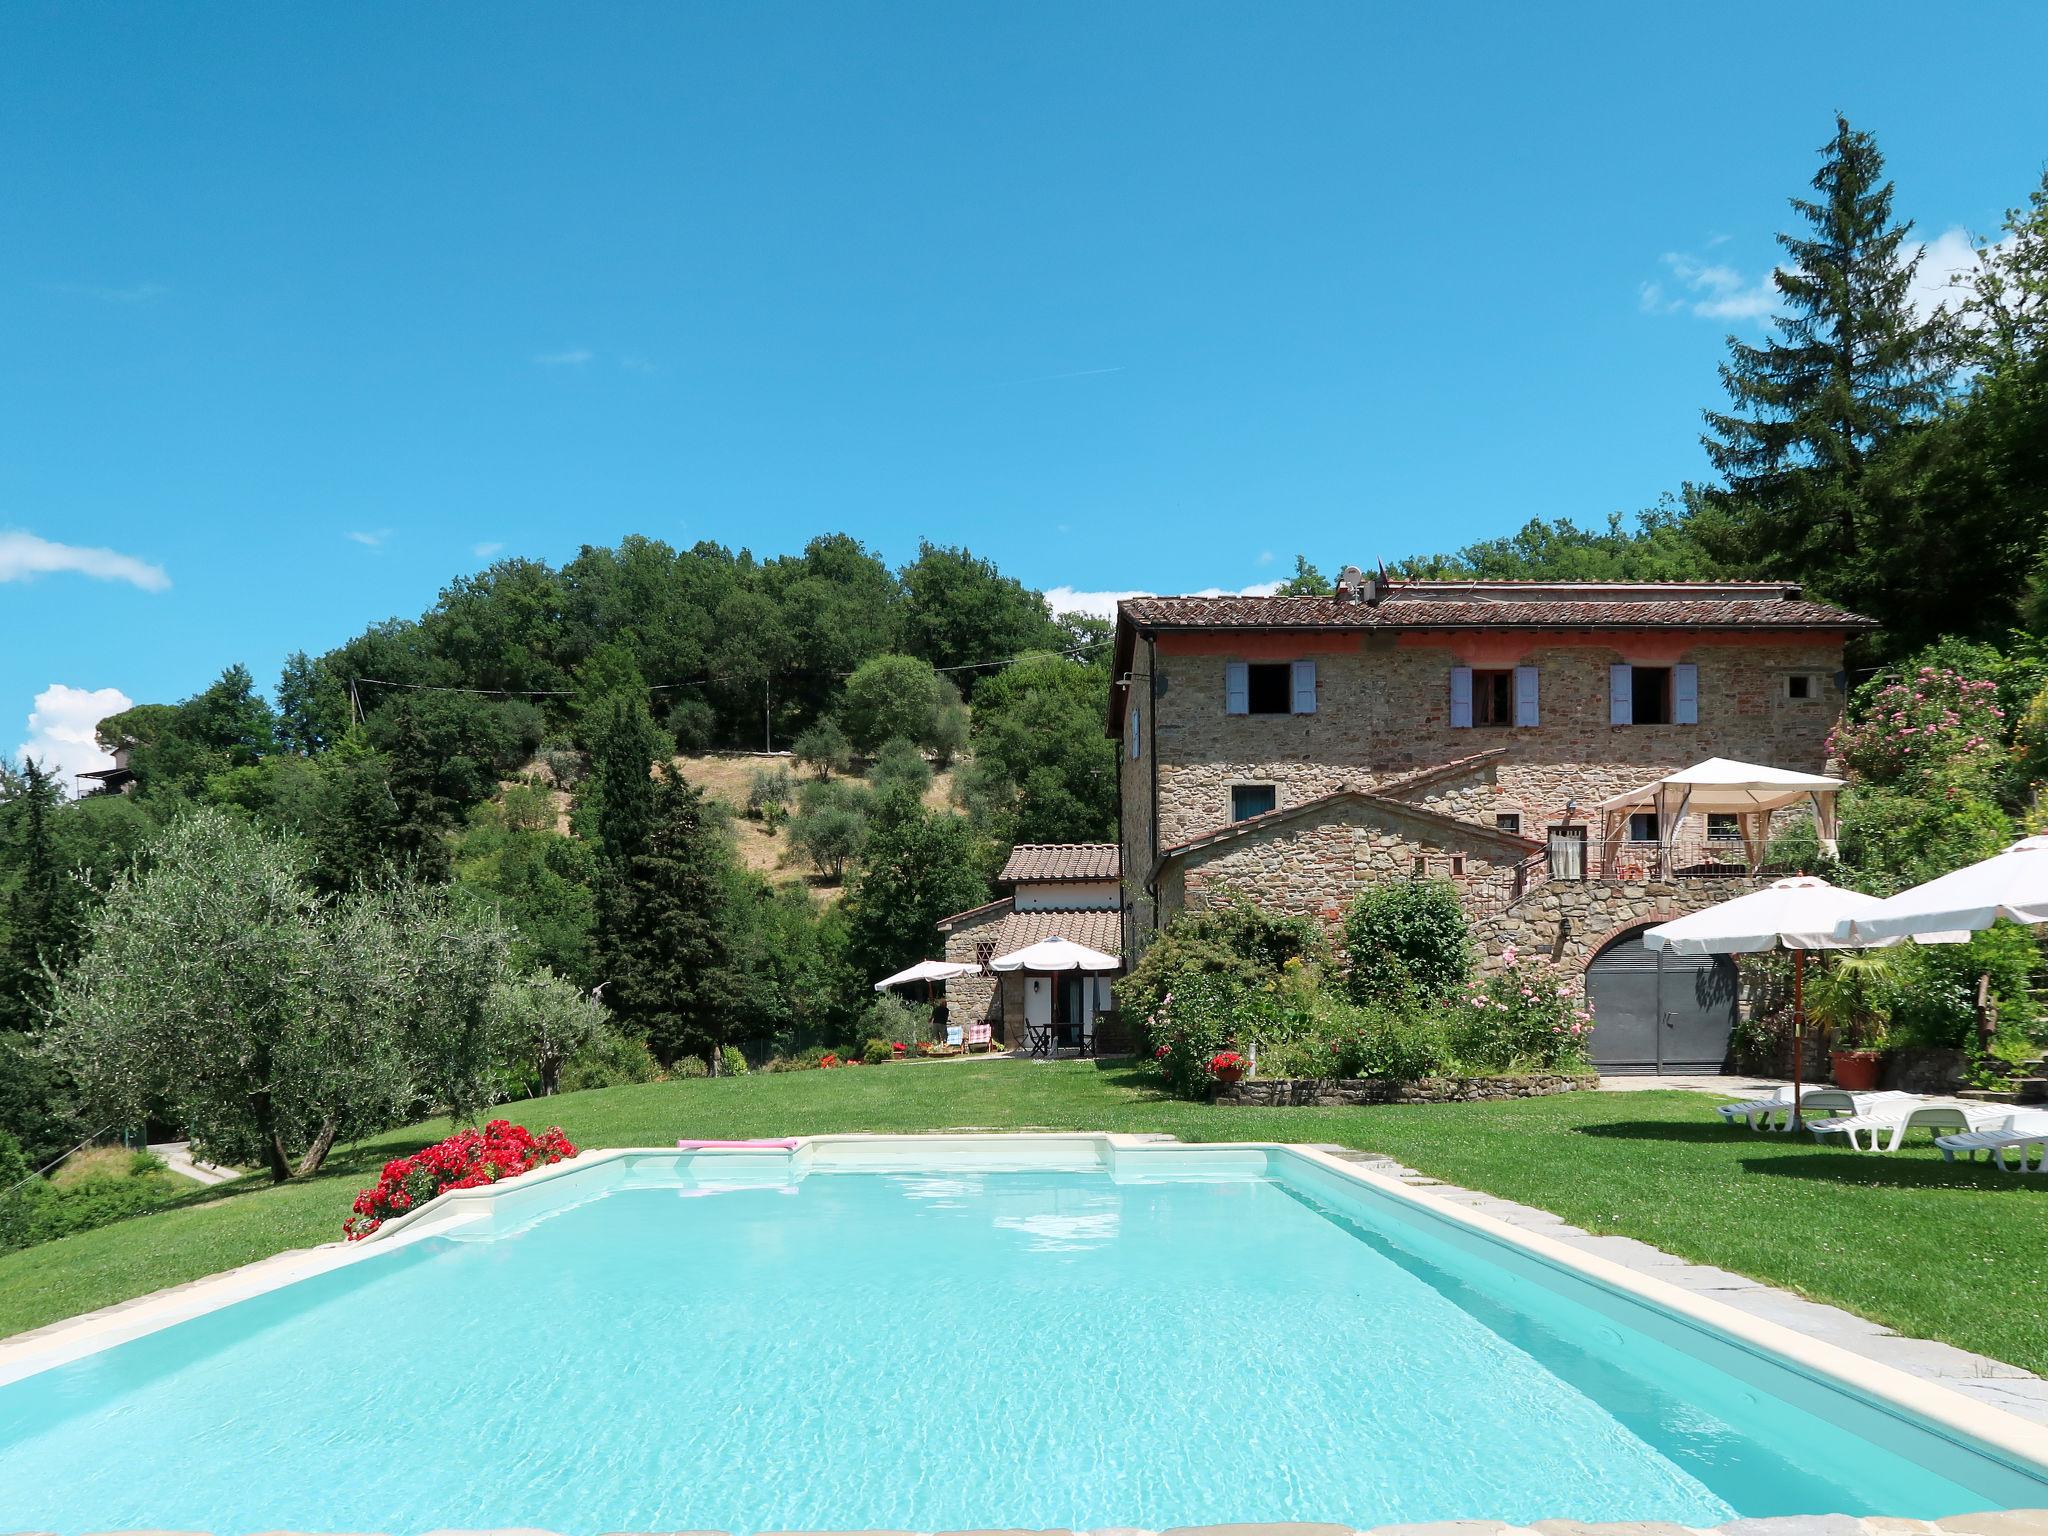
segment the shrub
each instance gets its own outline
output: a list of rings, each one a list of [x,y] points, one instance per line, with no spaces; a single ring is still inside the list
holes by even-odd
[[[1344,928],[1350,960],[1349,985],[1352,996],[1360,1001],[1404,995],[1437,1000],[1451,995],[1471,974],[1472,952],[1467,921],[1455,888],[1443,880],[1384,883],[1363,891],[1345,915]]]
[[[861,1060],[870,1065],[885,1063],[894,1060],[895,1053],[891,1042],[884,1039],[868,1039],[864,1046]]]
[[[1503,954],[1506,970],[1484,981],[1473,981],[1455,1005],[1450,1027],[1452,1052],[1459,1066],[1479,1072],[1581,1069],[1587,1065],[1587,1042],[1593,1019],[1584,1006],[1582,979],[1570,975],[1544,957],[1522,957],[1512,945]]]
[[[558,1088],[562,1093],[653,1081],[659,1073],[659,1067],[645,1043],[607,1025],[568,1058],[561,1070]]]
[[[501,1119],[490,1121],[482,1130],[466,1129],[414,1154],[386,1163],[375,1186],[360,1192],[343,1227],[345,1238],[352,1241],[367,1237],[388,1221],[451,1189],[474,1188],[578,1155],[559,1127],[550,1127],[537,1138],[525,1128]]]
[[[847,773],[852,766],[853,752],[851,744],[836,721],[826,718],[817,722],[798,735],[792,745],[792,757],[798,764],[808,767],[822,780],[829,780],[833,775]]]
[[[710,1076],[709,1065],[703,1056],[685,1054],[678,1057],[668,1071],[668,1076],[672,1079],[695,1079],[706,1078]]]
[[[789,826],[790,848],[821,876],[835,881],[843,877],[847,865],[858,857],[867,839],[870,794],[863,786],[823,781],[805,785],[799,795],[798,809]]]
[[[941,681],[931,665],[921,658],[886,653],[865,662],[846,680],[838,713],[845,735],[862,751],[872,752],[892,738],[899,737],[922,743],[932,736],[940,706],[947,700]]]
[[[1224,1050],[1235,1049],[1239,1027],[1250,1010],[1250,994],[1227,977],[1210,974],[1189,976],[1175,991],[1162,998],[1145,1023],[1153,1061],[1169,1091],[1184,1099],[1206,1098],[1215,1084],[1209,1064]]]
[[[744,813],[751,819],[772,822],[778,822],[796,793],[794,777],[787,768],[778,765],[756,769],[750,777]]]
[[[721,1061],[722,1071],[729,1076],[748,1075],[751,1069],[745,1055],[738,1046],[728,1044],[721,1048]]]
[[[1287,972],[1290,961],[1298,962],[1297,973],[1317,974],[1325,950],[1320,931],[1310,919],[1269,914],[1241,895],[1228,895],[1210,908],[1182,913],[1172,919],[1115,987],[1120,1008],[1140,1022],[1158,1011],[1163,998],[1197,977],[1221,978],[1248,993]]]
[[[138,1148],[131,1152],[127,1162],[128,1173],[130,1177],[141,1177],[156,1173],[167,1171],[167,1165],[162,1158],[144,1148]]]
[[[1445,1071],[1452,1065],[1448,1034],[1440,1019],[1421,1011],[1381,1006],[1358,1008],[1330,1042],[1334,1076],[1409,1083]]]
[[[717,737],[717,715],[712,706],[703,700],[685,698],[674,702],[662,721],[680,753],[698,753],[708,748]]]
[[[857,1025],[858,1037],[865,1041],[880,1039],[890,1042],[902,1041],[908,1043],[931,1039],[933,1035],[932,1011],[929,1005],[909,1002],[891,992],[873,994],[863,1010]]]
[[[918,744],[903,738],[894,738],[882,745],[867,773],[867,781],[879,795],[901,786],[920,799],[929,789],[934,777],[932,769]]]
[[[1840,758],[1858,779],[1872,784],[1924,789],[1938,778],[1988,787],[2002,762],[2006,712],[1999,704],[1997,683],[1943,667],[1920,665],[1893,682],[1879,677],[1856,692],[1850,721],[1836,728],[1828,740],[1829,754]]]

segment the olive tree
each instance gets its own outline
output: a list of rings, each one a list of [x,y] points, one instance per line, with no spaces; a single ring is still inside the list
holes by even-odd
[[[117,876],[88,923],[88,945],[53,994],[51,1048],[73,1074],[87,1103],[100,1115],[134,1123],[157,1111],[177,1120],[216,1157],[263,1161],[275,1181],[293,1176],[292,1115],[284,1106],[302,1085],[309,1063],[345,1075],[357,1051],[322,1044],[315,993],[323,959],[316,917],[321,904],[307,881],[304,854],[298,845],[207,808],[182,816],[160,835],[148,860]]]
[[[563,1070],[570,1061],[609,1030],[609,1014],[602,1004],[553,972],[544,969],[532,975],[499,983],[492,999],[504,1036],[535,1078],[540,1097],[556,1093]]]

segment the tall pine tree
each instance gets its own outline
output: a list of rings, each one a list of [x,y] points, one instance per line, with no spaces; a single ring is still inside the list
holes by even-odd
[[[623,859],[616,887],[607,894],[602,937],[607,978],[605,998],[627,1028],[641,1036],[664,1065],[686,1055],[710,1056],[734,1036],[739,980],[733,973],[729,854],[722,826],[707,809],[702,794],[666,762],[653,782],[651,813],[643,835]]]
[[[1773,275],[1782,305],[1771,337],[1759,347],[1730,336],[1721,375],[1734,409],[1705,412],[1709,430],[1702,440],[1725,486],[1701,492],[1698,530],[1712,553],[1758,575],[1803,579],[1837,600],[1855,603],[1874,565],[1896,555],[1875,546],[1864,489],[1867,466],[1893,437],[1928,416],[1942,400],[1947,372],[1938,325],[1914,313],[1909,293],[1921,254],[1907,243],[1912,223],[1892,219],[1893,189],[1874,139],[1840,116],[1813,184],[1816,197],[1791,200],[1807,229],[1778,236],[1789,260]]]

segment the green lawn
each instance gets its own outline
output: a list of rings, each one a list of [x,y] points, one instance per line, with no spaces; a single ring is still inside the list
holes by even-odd
[[[1725,1129],[1712,1116],[1712,1098],[1688,1093],[1585,1094],[1488,1104],[1316,1110],[1221,1108],[1163,1100],[1127,1064],[926,1064],[651,1084],[509,1106],[502,1113],[535,1127],[559,1122],[580,1146],[664,1145],[683,1135],[710,1137],[953,1128],[1166,1131],[1188,1141],[1243,1139],[1326,1142],[1385,1152],[1438,1178],[1544,1207],[1589,1230],[1630,1235],[1685,1257],[1735,1270],[1859,1312],[1905,1333],[1936,1338],[2048,1373],[2048,1180],[1946,1166],[1925,1146],[1888,1158]],[[0,1336],[293,1248],[334,1239],[354,1193],[384,1160],[446,1131],[438,1122],[339,1151],[318,1179],[277,1189],[253,1179],[196,1193],[171,1208],[0,1257]]]

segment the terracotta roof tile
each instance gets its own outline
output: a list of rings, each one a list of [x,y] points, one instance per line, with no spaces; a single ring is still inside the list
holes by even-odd
[[[1119,878],[1119,847],[1112,843],[1077,843],[1073,844],[1019,844],[1015,846],[998,878],[1000,882],[1105,881]]]
[[[1114,910],[1039,909],[1015,912],[1003,920],[992,936],[995,947],[993,953],[998,957],[1048,938],[1062,937],[1074,943],[1109,954],[1121,955],[1122,914]]]
[[[1353,631],[1511,627],[1516,628],[1643,627],[1866,629],[1875,622],[1831,605],[1806,600],[1798,586],[1780,583],[1667,583],[1398,582],[1377,603],[1321,597],[1143,597],[1123,600],[1120,615],[1145,628],[1234,628],[1325,629]]]

